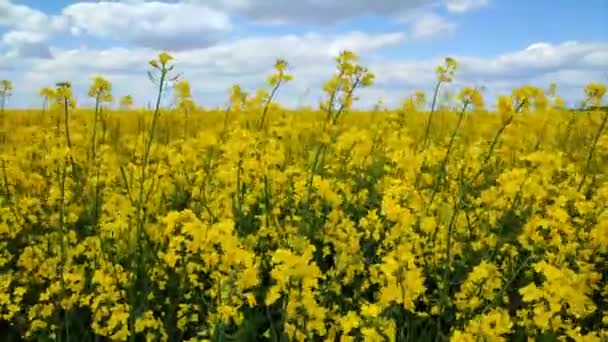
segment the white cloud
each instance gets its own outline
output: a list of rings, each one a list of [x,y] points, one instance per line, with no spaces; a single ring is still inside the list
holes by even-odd
[[[338,38],[333,41],[329,48],[329,53],[332,55],[337,55],[343,50],[348,50],[362,52],[378,49],[383,47],[397,44],[403,42],[405,39],[405,33],[400,32],[372,35],[362,32],[353,32],[349,34]]]
[[[582,58],[583,63],[584,63],[591,66],[601,68],[608,68],[607,66],[608,62],[608,49],[601,51],[592,52],[588,54]]]
[[[42,42],[46,40],[46,35],[39,32],[25,31],[11,31],[2,36],[2,42],[9,45],[18,44],[22,42],[31,43],[37,43]]]
[[[51,58],[51,53],[46,41],[48,36],[39,32],[27,31],[10,31],[2,36],[1,43],[6,46],[8,46],[10,51],[9,54],[21,57],[22,58]]]
[[[36,10],[24,5],[15,4],[8,0],[0,0],[0,26],[8,26],[15,30],[25,31],[48,32],[55,32],[64,29],[66,24],[64,18],[57,16],[50,16],[40,11]]]
[[[5,76],[15,80],[15,100],[24,105],[37,105],[36,94],[38,88],[63,80],[71,80],[83,99],[92,75],[102,74],[114,82],[117,96],[131,92],[142,105],[153,91],[145,75],[148,61],[161,49],[172,50],[176,60],[176,68],[192,82],[194,93],[205,104],[221,104],[226,98],[227,89],[236,82],[250,90],[262,86],[276,58],[287,58],[296,79],[280,91],[278,101],[292,105],[298,104],[304,93],[307,101],[318,101],[323,81],[329,78],[334,70],[333,57],[343,49],[353,50],[362,56],[362,63],[377,74],[376,87],[363,92],[360,104],[371,105],[381,96],[389,104],[396,104],[411,91],[418,89],[430,91],[435,81],[435,68],[445,56],[413,60],[396,60],[382,55],[382,48],[406,43],[414,39],[427,39],[448,34],[457,28],[452,21],[455,15],[487,6],[490,0],[359,0],[343,1],[303,0],[295,3],[284,0],[199,0],[147,1],[143,0],[84,2],[76,2],[63,9],[60,15],[52,16],[37,10],[5,0],[0,0],[0,28],[8,27],[0,41],[0,66]],[[455,56],[460,63],[456,85],[487,85],[492,94],[509,91],[513,87],[527,83],[545,85],[554,81],[562,85],[567,97],[580,96],[583,85],[594,78],[604,81],[608,67],[608,43],[565,42],[560,44],[540,42],[519,50],[482,58],[472,55]],[[357,31],[334,34],[315,33],[251,36],[245,31],[240,39],[226,39],[237,19],[246,21],[314,25],[325,25],[368,15],[375,15],[404,24],[403,32],[373,33]],[[82,47],[77,49],[48,48],[47,44],[55,34],[69,32],[87,45],[92,37],[129,43],[125,48],[114,47],[101,50]],[[442,16],[439,9],[448,10]]]
[[[261,2],[250,0],[200,0],[148,1],[142,0],[116,1],[76,2],[64,8],[59,15],[52,16],[24,5],[19,5],[7,0],[0,0],[0,26],[8,26],[11,31],[17,32],[25,39],[18,40],[13,37],[5,37],[13,42],[10,47],[14,53],[26,53],[22,57],[38,57],[49,56],[45,43],[58,33],[68,33],[85,41],[91,37],[125,42],[133,46],[172,50],[184,50],[209,46],[222,41],[233,28],[232,18],[237,17],[241,19],[258,22],[294,24],[329,24],[369,15],[378,15],[398,20],[409,16],[413,38],[425,38],[453,31],[454,25],[446,19],[432,12],[440,0],[383,0],[373,1],[363,0],[341,1],[305,0],[290,3],[286,0],[268,0]],[[34,43],[23,37],[27,34],[43,37]],[[361,47],[366,43],[355,41],[351,42],[355,48]],[[386,39],[402,39],[398,35]]]
[[[186,0],[186,2],[203,4],[217,8],[224,11],[261,22],[272,23],[298,23],[331,24],[362,16],[377,15],[392,17],[399,17],[408,13],[413,10],[417,10],[423,7],[437,3],[437,0],[378,0],[374,1],[364,0],[336,0],[332,1],[320,0],[302,0],[298,1],[284,0],[266,0],[262,1],[244,0]]]
[[[276,24],[287,23],[299,23],[330,24],[358,17],[377,15],[399,19],[409,15],[413,12],[428,11],[439,6],[444,7],[450,12],[459,14],[479,9],[488,5],[490,0],[377,0],[373,1],[365,0],[336,0],[332,1],[320,0],[303,0],[299,1],[283,0],[266,0],[262,1],[246,0],[181,0],[186,2],[203,4],[217,8],[226,12],[263,22]]]
[[[332,57],[338,54],[341,50],[350,49],[363,53],[372,51],[401,42],[405,38],[402,33],[369,34],[360,32],[351,32],[334,36],[329,36],[316,33],[309,33],[301,35],[287,35],[275,37],[253,37],[220,44],[204,49],[199,49],[175,54],[181,63],[189,67],[199,67],[208,68],[216,72],[232,76],[243,74],[257,73],[268,70],[277,57],[286,59],[297,69],[307,66],[330,63]]]
[[[232,28],[229,16],[223,12],[202,5],[172,2],[148,1],[110,2],[106,1],[94,2],[77,2],[64,8],[60,15],[50,16],[38,10],[6,0],[0,0],[0,27],[5,26],[11,30],[2,37],[3,44],[9,48],[13,54],[18,54],[22,57],[48,57],[47,41],[56,34],[69,32],[75,36],[80,36],[84,33],[97,38],[109,38],[119,41],[124,41],[135,45],[163,49],[177,50],[195,47],[207,46],[218,41]]]
[[[47,23],[48,17],[40,11],[34,10],[27,6],[14,4],[7,0],[0,0],[0,26],[9,26],[21,29],[33,27],[41,27]]]
[[[75,73],[80,72],[85,75],[91,73],[128,74],[135,76],[144,75],[147,67],[147,62],[154,57],[156,52],[143,48],[132,49],[120,48],[113,48],[102,50],[93,50],[85,48],[68,50],[53,49],[53,58],[40,61],[34,64],[32,70],[38,72],[51,74],[68,70]]]
[[[318,63],[325,64],[332,62],[331,58],[344,49],[353,49],[359,53],[363,53],[401,42],[403,38],[403,33],[389,33],[373,35],[360,32],[353,32],[330,37],[316,33],[309,33],[301,35],[288,35],[276,37],[254,37],[223,43],[209,47],[175,52],[174,55],[180,67],[232,77],[240,75],[260,74],[269,71],[276,58],[285,58],[297,69],[303,67],[311,67]],[[87,71],[102,71],[125,73],[142,72],[147,66],[147,61],[155,56],[155,50],[143,48],[114,48],[105,50],[80,49],[55,52],[55,58],[35,64],[36,69],[49,72],[53,70],[69,68]]]
[[[559,69],[568,68],[593,69],[599,70],[608,68],[608,59],[602,59],[608,52],[608,43],[596,43],[566,42],[559,44],[551,44],[542,42],[533,44],[522,50],[503,54],[498,56],[490,61],[478,58],[463,57],[462,68],[465,72],[476,75],[493,75],[507,77],[523,77],[528,74],[552,72]]]
[[[11,56],[6,53],[2,53],[0,50],[0,70],[4,71],[13,69],[12,62],[13,62]]]
[[[235,83],[241,84],[248,91],[263,86],[276,58],[287,59],[296,78],[279,92],[278,101],[292,106],[303,103],[315,105],[321,96],[321,85],[333,74],[335,66],[332,57],[342,48],[354,48],[361,57],[362,64],[369,67],[377,76],[375,87],[362,92],[360,106],[372,106],[381,96],[388,105],[396,105],[407,95],[418,89],[430,92],[436,79],[434,68],[442,62],[444,55],[426,59],[400,60],[384,58],[376,52],[384,46],[403,42],[404,37],[398,33],[372,34],[353,32],[329,37],[316,33],[270,37],[254,37],[222,43],[210,47],[174,52],[176,70],[191,82],[195,97],[205,105],[220,105],[226,101],[228,88]],[[470,56],[455,56],[459,63],[455,85],[451,88],[467,85],[487,86],[490,97],[527,83],[545,87],[552,82],[557,82],[561,93],[572,102],[582,96],[582,88],[588,82],[594,80],[601,81],[608,61],[598,59],[608,52],[608,43],[565,42],[560,44],[539,43],[523,49],[485,58]],[[81,99],[86,99],[86,90],[92,76],[102,74],[114,82],[115,95],[133,94],[140,105],[146,103],[155,91],[146,77],[147,61],[155,56],[156,49],[141,48],[115,48],[103,50],[78,49],[72,50],[53,49],[53,59],[38,61],[27,67],[27,72],[15,73],[16,95],[21,92],[22,105],[39,105],[35,95],[37,89],[60,80],[72,80]]]
[[[487,86],[489,92],[493,94],[500,92],[505,93],[509,92],[512,88],[526,84],[531,84],[547,89],[549,84],[555,82],[558,86],[559,93],[572,104],[583,97],[583,88],[589,82],[593,81],[606,82],[604,71],[608,69],[608,59],[598,60],[597,57],[608,54],[608,43],[576,42],[565,42],[558,44],[552,44],[541,42],[529,46],[521,50],[502,54],[492,58],[483,58],[463,56],[457,57],[461,66],[458,72],[459,83],[467,83]]]
[[[599,73],[595,70],[575,69],[566,68],[548,72],[537,77],[532,78],[530,82],[537,84],[549,84],[553,82],[562,87],[578,87],[582,89],[582,87],[585,83],[596,79]]]
[[[488,5],[489,0],[446,0],[446,8],[451,12],[459,13],[463,13],[471,11]]]
[[[371,52],[386,46],[399,43],[403,38],[403,33],[367,34],[358,31],[330,37],[316,33],[275,37],[254,37],[223,43],[208,47],[173,52],[177,71],[184,74],[184,77],[192,82],[195,93],[204,104],[220,105],[226,98],[227,90],[234,83],[242,84],[246,89],[252,90],[263,85],[271,70],[276,58],[286,58],[291,65],[290,69],[296,76],[296,80],[280,92],[278,100],[295,106],[308,87],[314,90],[308,100],[316,100],[319,96],[313,92],[321,88],[322,81],[330,76],[334,69],[332,58],[342,49],[354,49],[361,53]],[[100,50],[82,48],[69,50],[53,49],[53,58],[37,61],[15,80],[16,87],[18,91],[32,94],[33,104],[38,105],[35,95],[38,88],[63,80],[71,80],[79,97],[86,100],[86,90],[91,77],[99,74],[108,77],[115,85],[116,94],[131,93],[143,104],[154,91],[146,77],[147,62],[156,55],[157,50],[143,47],[137,48],[115,48]]]
[[[217,10],[201,5],[181,3],[151,2],[133,3],[103,2],[92,3],[76,3],[65,8],[62,13],[69,21],[72,28],[94,36],[128,41],[137,45],[163,49],[177,50],[196,47],[205,46],[216,42],[223,34],[231,29],[230,18],[225,14]]]
[[[451,33],[455,30],[456,26],[455,24],[451,22],[446,18],[432,12],[427,12],[414,16],[411,22],[411,33],[413,37],[417,39],[434,37],[440,35]]]
[[[3,46],[8,48],[9,54],[25,58],[50,58],[50,53],[49,48],[46,43],[50,36],[65,29],[66,25],[65,17],[57,16],[49,16],[42,12],[23,5],[15,4],[8,0],[0,0],[0,26],[6,26],[11,29],[3,35],[0,40]]]

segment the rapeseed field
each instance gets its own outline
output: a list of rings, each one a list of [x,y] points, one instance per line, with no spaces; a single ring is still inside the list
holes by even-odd
[[[31,340],[84,341],[608,341],[608,112],[601,107],[606,88],[593,82],[585,88],[586,103],[579,111],[566,108],[557,90],[523,86],[487,104],[478,88],[459,89],[456,105],[440,104],[439,95],[458,75],[458,61],[449,57],[437,69],[435,93],[413,93],[398,109],[353,110],[360,89],[374,85],[374,74],[359,63],[356,54],[345,51],[335,59],[336,69],[323,88],[325,96],[318,109],[284,109],[274,98],[293,79],[287,61],[278,60],[265,88],[249,95],[236,84],[230,91],[230,106],[214,110],[198,108],[191,96],[190,84],[179,75],[179,62],[164,52],[149,63],[150,79],[159,89],[151,109],[134,109],[132,96],[118,98],[120,108],[112,108],[112,85],[102,77],[93,79],[88,95],[96,102],[95,108],[81,108],[75,100],[69,82],[41,89],[41,110],[2,110],[0,173],[0,329],[3,341]],[[11,95],[11,83],[2,83],[2,100]],[[161,106],[167,97],[174,98],[175,106]]]

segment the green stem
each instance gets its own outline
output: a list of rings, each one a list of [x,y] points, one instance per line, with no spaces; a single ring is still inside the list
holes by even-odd
[[[92,159],[95,159],[96,151],[96,142],[97,128],[98,118],[100,106],[100,95],[99,93],[96,97],[95,109],[94,116],[93,131],[91,141],[91,153]]]
[[[45,96],[43,99],[43,103],[41,115],[40,122],[41,127],[44,120],[48,103],[48,97]]]
[[[270,227],[270,217],[272,209],[271,207],[271,203],[270,196],[271,196],[270,191],[270,186],[269,184],[267,175],[264,175],[264,188],[266,213],[265,217],[266,225],[267,228]]]
[[[160,114],[160,104],[163,92],[163,89],[168,70],[163,66],[158,87],[158,93],[151,127],[150,128],[148,140],[144,142],[144,154],[143,152],[139,184],[139,189],[137,205],[137,252],[137,269],[136,276],[139,280],[143,278],[144,284],[142,289],[144,293],[147,291],[147,280],[144,276],[146,266],[144,258],[143,242],[145,241],[150,244],[149,238],[145,232],[145,223],[146,219],[144,211],[144,189],[146,177],[146,170],[149,160],[152,143],[154,139],[154,134],[156,130],[157,121]],[[144,296],[144,301],[147,301],[147,296]],[[133,330],[130,334],[134,334]]]
[[[533,255],[529,255],[524,260],[521,265],[520,264],[509,280],[505,283],[500,292],[495,298],[500,300],[504,295],[505,293],[510,287],[513,282],[521,272],[524,268],[528,266],[530,262],[534,259]],[[488,303],[484,308],[481,313],[484,314],[488,312],[491,308],[492,307],[492,303]]]
[[[20,217],[17,212],[16,207],[15,201],[12,197],[10,192],[7,174],[6,171],[6,161],[3,159],[1,160],[2,166],[4,185],[4,195],[6,200],[9,204],[9,207],[14,217],[15,217],[15,221],[18,222]]]
[[[281,78],[277,83],[273,88],[270,95],[267,100],[264,107],[259,127],[259,129],[263,129],[264,127],[266,116],[269,109],[271,103],[282,82]]]
[[[333,108],[336,96],[340,89],[340,83],[338,83],[338,87],[331,93],[328,103],[327,112],[327,116],[323,126],[323,131],[325,130],[326,124],[330,122],[332,118],[333,112]],[[338,81],[342,78],[344,74],[344,70],[341,70],[337,77]]]
[[[585,182],[588,175],[595,150],[600,137],[608,121],[608,112],[604,114],[601,124],[596,133],[591,147],[588,154],[585,167],[585,171],[582,179],[578,186],[577,191],[581,192],[580,191]]]
[[[431,124],[437,101],[437,99],[441,83],[443,82],[439,81],[438,81],[435,87],[434,92],[431,108],[431,109],[427,123],[425,128],[425,132],[423,140],[423,150],[426,146],[427,142],[430,132],[430,130]]]
[[[65,264],[66,262],[65,257],[66,253],[65,238],[65,229],[64,225],[65,215],[65,187],[66,171],[66,167],[65,162],[63,168],[61,175],[60,184],[60,202],[61,200],[59,211],[59,237],[61,240],[60,244],[61,256],[61,270],[60,277],[62,289],[62,299],[65,298],[66,293],[65,280]],[[64,309],[64,313],[66,341],[70,341],[70,322],[68,314],[68,310]]]
[[[184,140],[186,140],[188,136],[188,108],[184,109]]]
[[[450,139],[446,152],[445,156],[440,165],[439,172],[437,172],[437,177],[436,184],[433,189],[427,208],[428,209],[431,205],[433,203],[434,199],[440,188],[446,171],[445,170],[449,160],[449,156],[457,133],[464,118],[466,111],[467,107],[469,103],[465,101],[463,108],[459,114],[457,124],[452,133]]]
[[[145,143],[140,175],[138,206],[137,210],[138,214],[138,225],[140,230],[143,231],[144,220],[142,210],[143,210],[144,190],[145,179],[146,173],[146,169],[149,159],[151,148],[153,142],[157,124],[160,113],[160,104],[162,97],[164,83],[168,71],[164,69],[161,72],[156,103],[148,139]]]
[[[334,116],[332,120],[332,124],[336,125],[338,120],[340,116],[346,108],[346,103],[342,102],[338,110]],[[348,99],[352,97],[352,95],[359,84],[361,80],[360,78],[357,78],[347,93],[346,98]]]
[[[64,96],[64,117],[65,121],[64,125],[65,125],[67,147],[68,147],[70,150],[72,146],[70,136],[68,117],[69,113],[68,104],[68,98]]]
[[[473,183],[480,176],[490,159],[493,154],[494,150],[497,145],[499,139],[502,135],[507,127],[511,124],[514,118],[514,115],[510,115],[507,119],[496,133],[493,139],[488,152],[485,157],[481,165],[479,170],[473,178]],[[522,100],[518,105],[514,113],[518,113],[523,107],[527,100]]]
[[[99,217],[99,213],[100,191],[100,187],[99,183],[100,175],[99,165],[96,162],[96,166],[95,187],[95,191],[94,212],[94,226],[95,230],[97,229]]]
[[[316,173],[319,160],[320,157],[323,152],[321,151],[325,149],[325,145],[326,144],[322,143],[319,146],[318,144],[315,154],[311,168],[311,171],[309,177],[307,181],[307,205],[309,205],[311,198],[313,180]]]
[[[270,325],[270,330],[272,338],[271,340],[274,342],[278,342],[279,340],[277,330],[269,310],[269,308],[267,305],[265,312]]]

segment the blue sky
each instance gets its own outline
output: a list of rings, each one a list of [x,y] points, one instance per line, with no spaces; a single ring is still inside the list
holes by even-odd
[[[146,103],[148,87],[144,63],[160,50],[168,50],[176,56],[176,63],[186,77],[191,79],[197,100],[208,105],[220,105],[226,98],[226,89],[236,82],[251,90],[262,86],[275,58],[286,58],[292,66],[295,81],[282,92],[279,100],[292,106],[307,92],[312,105],[319,96],[318,88],[332,73],[332,56],[342,49],[354,50],[378,77],[376,86],[362,94],[361,106],[369,106],[378,100],[395,105],[415,89],[430,90],[434,81],[433,68],[446,56],[455,56],[462,64],[454,86],[485,85],[488,98],[528,82],[542,87],[556,81],[561,94],[572,103],[582,96],[582,87],[589,81],[608,82],[608,0],[507,1],[503,0],[374,0],[327,1],[254,0],[124,1],[27,1],[0,0],[0,77],[12,79],[16,89],[11,104],[21,107],[37,106],[36,89],[69,78],[80,91],[81,103],[87,103],[86,88],[92,76],[100,74],[113,81],[115,93],[133,94],[137,103]]]

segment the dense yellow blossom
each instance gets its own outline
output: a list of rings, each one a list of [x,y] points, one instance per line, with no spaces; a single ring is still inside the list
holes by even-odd
[[[396,110],[353,111],[359,87],[371,86],[375,75],[359,64],[355,54],[345,51],[336,58],[337,70],[324,85],[325,96],[318,110],[288,110],[273,102],[274,93],[292,79],[286,61],[278,60],[266,86],[250,94],[237,85],[230,89],[228,109],[206,110],[194,106],[189,83],[173,75],[173,58],[164,52],[150,62],[154,82],[173,82],[176,108],[130,109],[132,98],[119,110],[108,109],[112,85],[101,77],[94,78],[88,95],[97,101],[95,109],[77,108],[69,82],[39,92],[46,102],[43,112],[7,110],[7,139],[0,147],[0,326],[3,336],[30,340],[195,341],[253,340],[340,341],[499,341],[544,338],[577,341],[608,340],[608,140],[607,115],[600,107],[606,87],[591,83],[585,90],[590,111],[578,112],[566,109],[553,86],[548,94],[533,86],[519,87],[490,106],[477,88],[462,88],[455,108],[433,105],[434,122],[425,110],[427,95],[417,91]],[[456,78],[457,61],[449,57],[437,70],[437,89]]]

